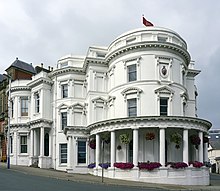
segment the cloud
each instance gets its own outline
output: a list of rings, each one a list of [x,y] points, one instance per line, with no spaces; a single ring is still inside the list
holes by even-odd
[[[218,72],[219,68],[218,58],[219,52],[219,44],[218,39],[220,32],[219,8],[220,6],[220,1],[214,0],[212,2],[196,0],[182,0],[178,1],[170,0],[135,0],[107,0],[103,1],[97,0],[90,1],[86,0],[47,0],[41,1],[19,0],[0,0],[0,54],[0,67],[1,73],[18,57],[22,60],[37,65],[42,62],[48,65],[55,67],[58,59],[67,54],[85,55],[89,47],[93,45],[103,46],[107,46],[119,35],[131,29],[143,27],[141,18],[142,14],[155,25],[172,29],[181,35],[186,41],[188,45],[188,50],[191,55],[192,59],[196,61],[195,67],[202,70],[196,79],[197,86],[199,91],[198,110],[201,117],[209,119],[213,122],[215,128],[220,125],[219,116],[219,109],[218,104],[219,92],[216,86],[220,81]]]

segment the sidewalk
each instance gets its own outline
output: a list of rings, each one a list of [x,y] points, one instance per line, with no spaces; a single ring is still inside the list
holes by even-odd
[[[16,171],[27,174],[38,176],[48,177],[52,178],[65,180],[78,182],[82,182],[94,184],[102,184],[108,185],[123,186],[129,186],[143,188],[159,189],[164,190],[179,190],[184,191],[182,190],[189,191],[202,191],[200,190],[207,191],[212,191],[214,190],[219,191],[220,189],[220,184],[219,180],[215,181],[211,181],[213,185],[209,186],[189,186],[171,185],[167,185],[157,184],[147,183],[132,181],[127,181],[114,179],[104,178],[104,182],[102,183],[102,178],[100,177],[87,174],[69,174],[65,172],[61,171],[57,171],[52,169],[44,169],[29,167],[23,166],[19,166],[11,165],[11,168],[8,170]],[[0,163],[0,168],[7,168],[7,167],[5,163]]]

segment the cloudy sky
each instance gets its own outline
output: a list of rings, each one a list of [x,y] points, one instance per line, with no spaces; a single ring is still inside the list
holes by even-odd
[[[0,0],[0,73],[4,73],[4,71],[17,57],[21,60],[30,63],[36,66],[42,63],[55,67],[57,60],[66,54],[85,55],[89,46],[94,45],[107,46],[119,35],[131,29],[142,27],[142,14],[156,26],[169,28],[177,32],[185,39],[188,44],[188,49],[192,58],[196,63],[196,68],[202,70],[197,79],[196,83],[199,92],[198,107],[198,111],[199,117],[210,120],[213,124],[213,128],[220,128],[220,87],[220,47],[220,0],[207,1],[195,0],[109,0],[45,0],[41,1],[37,0]]]

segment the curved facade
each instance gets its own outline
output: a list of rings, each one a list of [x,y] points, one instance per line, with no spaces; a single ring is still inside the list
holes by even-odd
[[[51,167],[56,169],[74,173],[91,173],[95,175],[101,175],[100,163],[108,163],[109,168],[104,171],[104,176],[113,178],[160,183],[191,185],[209,185],[209,172],[207,167],[196,168],[192,166],[179,170],[169,167],[170,162],[183,162],[188,165],[190,161],[197,161],[202,162],[208,161],[207,152],[207,144],[203,140],[211,126],[210,122],[198,118],[196,100],[198,93],[194,82],[195,78],[201,71],[194,69],[194,62],[190,60],[190,55],[187,50],[187,43],[176,33],[168,29],[156,27],[147,27],[127,32],[118,37],[107,47],[90,47],[85,57],[76,57],[68,55],[59,59],[55,70],[47,72],[42,72],[36,75],[25,85],[20,84],[16,81],[12,83],[12,98],[21,95],[26,95],[28,99],[28,117],[23,119],[18,112],[18,121],[12,119],[12,133],[18,144],[18,135],[23,136],[22,132],[26,133],[27,139],[27,151],[21,164],[31,165],[36,164],[40,167]],[[141,163],[152,163],[159,162],[162,166],[152,171],[141,170],[137,167]],[[130,162],[135,166],[131,169],[125,171],[115,167],[114,163],[126,163]],[[192,135],[198,137],[201,143],[195,146],[191,141]],[[174,134],[178,134],[180,138],[178,143],[171,138]],[[17,154],[12,155],[12,161],[21,160]],[[15,101],[14,106],[19,111],[19,101]],[[127,144],[123,143],[122,136],[127,138]],[[92,170],[86,167],[94,162]],[[154,137],[149,139],[149,134]],[[16,126],[22,126],[19,130]]]

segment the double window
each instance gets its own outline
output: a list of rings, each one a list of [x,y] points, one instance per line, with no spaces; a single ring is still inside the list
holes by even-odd
[[[67,98],[68,96],[68,84],[63,84],[61,87],[62,94],[62,98]]]
[[[21,97],[21,116],[28,116],[28,98],[26,95],[25,97]]]
[[[78,163],[86,163],[86,141],[84,140],[78,140]]]
[[[127,100],[128,114],[129,117],[136,116],[137,116],[137,99],[135,98],[131,98],[133,99],[129,99]]]
[[[128,82],[135,81],[137,80],[137,69],[136,64],[131,64],[133,65],[129,65],[127,66],[128,74]]]
[[[168,114],[168,98],[161,97],[160,100],[160,115],[167,116]]]
[[[27,153],[27,136],[20,136],[20,153]]]
[[[62,112],[61,115],[61,125],[63,131],[64,129],[67,125],[67,112]]]
[[[60,163],[67,163],[67,144],[60,144]]]

